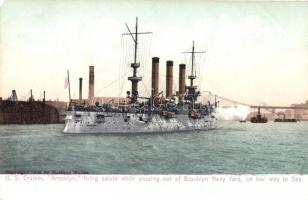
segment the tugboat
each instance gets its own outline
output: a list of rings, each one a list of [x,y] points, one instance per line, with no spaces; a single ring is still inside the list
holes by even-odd
[[[273,121],[276,122],[296,122],[298,121],[294,118],[285,118],[285,114],[283,113],[279,113],[278,116],[280,115],[284,116],[281,118],[277,118]]]
[[[71,101],[70,105],[66,113],[66,123],[63,133],[122,133],[126,134],[133,133],[155,133],[178,132],[209,130],[216,128],[216,122],[215,111],[217,102],[208,102],[205,104],[198,100],[201,94],[194,82],[197,77],[195,69],[195,54],[204,52],[197,52],[193,43],[191,51],[183,53],[191,53],[191,73],[188,77],[190,84],[186,87],[185,80],[185,72],[186,64],[179,64],[179,91],[175,93],[172,92],[173,70],[173,61],[167,61],[166,88],[166,95],[158,91],[159,75],[159,57],[152,57],[152,84],[150,96],[139,96],[138,87],[138,82],[142,81],[142,77],[137,75],[137,71],[141,64],[137,60],[138,34],[143,34],[138,32],[138,18],[136,18],[135,32],[133,34],[126,24],[129,33],[125,33],[130,35],[134,43],[134,55],[133,62],[130,66],[133,70],[133,75],[127,78],[131,83],[131,91],[127,91],[127,103],[112,106],[107,104],[99,105],[97,104],[89,106],[83,105],[76,105]]]
[[[268,119],[264,116],[262,116],[260,111],[260,107],[258,107],[258,111],[257,116],[251,117],[250,121],[252,122],[250,123],[267,123],[268,121]]]

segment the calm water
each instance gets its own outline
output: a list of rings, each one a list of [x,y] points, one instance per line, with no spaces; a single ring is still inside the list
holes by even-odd
[[[308,122],[288,123],[277,123],[257,124],[233,122],[220,122],[221,128],[212,131],[193,133],[153,134],[130,135],[126,136],[120,135],[66,135],[61,133],[65,125],[0,125],[0,173],[7,173],[9,169],[26,172],[59,171],[81,171],[96,174],[269,174],[286,174],[290,173],[303,174],[308,174]]]

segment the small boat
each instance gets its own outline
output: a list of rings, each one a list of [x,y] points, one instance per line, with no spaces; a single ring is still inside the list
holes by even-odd
[[[259,106],[257,116],[251,117],[250,121],[252,122],[250,123],[267,123],[268,121],[268,119],[264,116],[262,116],[260,112],[260,108]]]
[[[293,118],[287,118],[285,117],[285,113],[281,112],[282,113],[278,113],[278,117],[281,115],[282,115],[282,118],[276,118],[274,121],[275,122],[297,122],[297,119]]]

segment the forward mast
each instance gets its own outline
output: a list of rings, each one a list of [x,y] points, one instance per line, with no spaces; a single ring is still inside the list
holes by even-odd
[[[205,53],[205,51],[195,51],[194,41],[193,40],[192,49],[192,50],[187,52],[183,52],[183,53],[187,53],[191,54],[191,73],[188,77],[189,80],[190,78],[190,85],[185,88],[188,89],[188,95],[187,93],[186,99],[191,101],[194,107],[195,102],[200,94],[200,93],[201,92],[197,91],[197,87],[198,86],[194,85],[194,79],[197,79],[196,72],[194,72],[195,59],[195,54],[198,53]]]
[[[153,32],[138,32],[138,19],[136,16],[136,20],[135,31],[133,34],[127,24],[126,23],[127,30],[128,28],[129,33],[125,33],[122,35],[130,35],[132,38],[134,42],[134,62],[130,64],[133,69],[133,76],[128,77],[128,80],[130,80],[132,84],[131,87],[131,95],[130,100],[131,98],[131,103],[135,103],[137,100],[139,95],[138,88],[138,82],[142,80],[142,78],[141,76],[137,76],[137,70],[140,66],[140,62],[137,62],[137,58],[138,42],[138,35],[143,34],[150,34]],[[128,96],[130,95],[128,91]]]

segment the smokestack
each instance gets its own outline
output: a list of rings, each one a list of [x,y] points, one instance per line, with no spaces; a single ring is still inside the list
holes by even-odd
[[[30,101],[33,101],[34,100],[32,92],[32,89],[30,89]]]
[[[94,66],[89,66],[89,94],[88,98],[89,100],[93,99],[94,95]]]
[[[159,58],[157,57],[153,57],[152,60],[152,84],[153,96],[157,95],[158,94],[159,86]]]
[[[79,100],[82,100],[82,80],[83,80],[80,76],[79,81]]]
[[[43,103],[45,103],[45,91],[43,91]]]
[[[185,81],[186,65],[184,64],[180,64],[179,67],[179,100],[182,101],[185,93]]]
[[[172,89],[173,85],[172,87],[173,79],[173,61],[167,61],[166,64],[167,65],[166,72],[166,98],[167,98],[171,97],[172,93]]]

